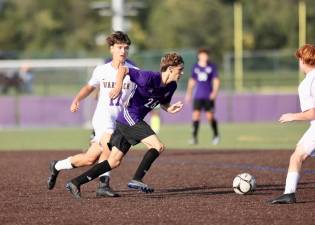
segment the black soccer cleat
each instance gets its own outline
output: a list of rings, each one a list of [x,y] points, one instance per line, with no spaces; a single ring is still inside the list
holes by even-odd
[[[67,181],[66,188],[74,197],[74,198],[78,199],[82,198],[81,197],[80,187],[76,186],[73,182],[69,181],[68,183]]]
[[[289,204],[296,203],[296,200],[295,193],[291,193],[289,194],[284,194],[276,198],[269,201],[270,204]]]
[[[132,189],[136,189],[146,193],[150,193],[154,192],[154,189],[150,187],[146,184],[140,181],[136,180],[132,179],[134,180],[131,180],[128,184],[128,188]]]
[[[96,191],[96,196],[99,197],[120,197],[120,195],[111,189],[110,185],[109,184],[110,177],[108,176],[103,176],[100,181],[99,186]]]
[[[47,186],[49,190],[53,189],[55,185],[57,177],[58,177],[59,171],[56,170],[55,166],[58,161],[56,160],[52,160],[54,161],[51,161],[49,166],[50,176],[48,178],[47,182]]]
[[[120,195],[114,191],[112,190],[110,186],[102,187],[101,188],[101,183],[100,185],[97,189],[96,192],[96,196],[99,197],[120,197]]]

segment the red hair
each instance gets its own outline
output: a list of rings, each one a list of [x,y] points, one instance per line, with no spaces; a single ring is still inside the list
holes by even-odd
[[[305,45],[301,47],[296,51],[295,56],[299,59],[300,59],[306,64],[311,66],[315,66],[315,45],[307,44],[305,44]]]

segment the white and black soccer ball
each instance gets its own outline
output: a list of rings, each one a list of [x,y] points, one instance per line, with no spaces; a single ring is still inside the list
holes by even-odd
[[[255,191],[256,189],[256,178],[248,173],[241,173],[234,178],[233,183],[233,189],[235,193],[243,195],[243,194],[247,194]]]

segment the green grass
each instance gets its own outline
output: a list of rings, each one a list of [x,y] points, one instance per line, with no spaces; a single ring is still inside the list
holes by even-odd
[[[224,124],[220,125],[221,143],[216,146],[212,146],[210,142],[212,135],[208,126],[202,126],[199,133],[199,144],[195,146],[191,146],[187,144],[187,141],[190,137],[190,126],[169,126],[162,129],[160,137],[165,143],[165,144],[171,148],[191,148],[214,149],[293,149],[301,136],[307,128],[307,123],[296,123],[283,125],[276,123],[245,123],[243,124]]]
[[[90,131],[85,129],[79,128],[51,128],[49,129],[36,128],[32,129],[4,129],[0,131],[0,150],[46,150],[55,149],[59,150],[66,149],[83,149],[87,147],[90,133]]]
[[[191,129],[190,125],[163,125],[159,135],[160,139],[165,143],[168,149],[257,149],[294,149],[297,142],[309,125],[305,123],[280,124],[276,123],[248,123],[244,124],[220,124],[221,143],[216,146],[211,146],[211,135],[209,127],[205,125],[201,126],[199,134],[199,144],[194,146],[188,145],[187,141],[190,137]],[[72,149],[79,150],[87,148],[90,132],[90,130],[79,128],[53,128],[47,129],[37,128],[35,129],[4,129],[0,131],[0,150],[46,150],[57,149],[55,150]],[[140,144],[138,148],[144,148]]]

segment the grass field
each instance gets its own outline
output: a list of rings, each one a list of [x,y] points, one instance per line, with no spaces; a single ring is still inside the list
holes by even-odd
[[[163,125],[159,135],[161,139],[169,149],[258,149],[293,149],[296,143],[308,126],[308,123],[294,123],[290,124],[268,123],[246,123],[242,124],[224,124],[220,125],[221,143],[216,146],[211,145],[211,134],[208,126],[202,125],[199,134],[199,144],[194,146],[188,145],[187,141],[190,137],[191,129],[190,125]],[[81,128],[50,128],[45,129],[41,128],[25,129],[4,129],[0,130],[0,150],[58,150],[73,149],[75,150],[87,148],[90,134],[90,130]],[[141,149],[141,144],[136,147]]]

